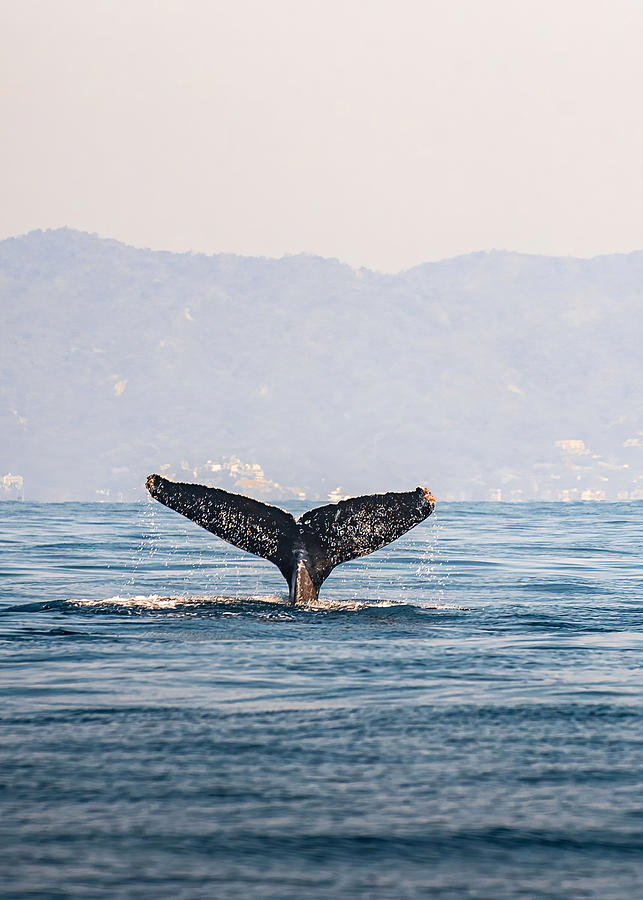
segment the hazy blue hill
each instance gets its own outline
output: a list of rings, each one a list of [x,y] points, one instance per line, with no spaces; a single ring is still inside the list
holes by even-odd
[[[195,466],[230,453],[261,464],[270,478],[323,496],[339,483],[351,493],[428,483],[438,494],[484,498],[500,488],[505,498],[554,497],[564,490],[634,496],[643,489],[643,253],[578,260],[497,252],[472,254],[386,276],[306,254],[276,259],[152,252],[62,228],[0,242],[1,329],[0,334],[0,473],[22,473],[28,498],[95,498],[98,489],[134,498],[145,474],[163,464]],[[587,453],[556,447],[562,440],[583,440]]]

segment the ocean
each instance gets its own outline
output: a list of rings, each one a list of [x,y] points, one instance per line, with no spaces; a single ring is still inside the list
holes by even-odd
[[[439,503],[434,516],[388,548],[334,570],[314,607],[291,608],[280,572],[268,563],[237,551],[159,504],[0,503],[0,894],[4,898],[414,898],[643,898],[643,503],[536,504]]]

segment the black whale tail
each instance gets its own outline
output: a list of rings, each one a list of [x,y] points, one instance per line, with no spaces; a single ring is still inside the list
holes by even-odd
[[[372,553],[404,534],[431,514],[436,502],[428,490],[418,487],[415,491],[372,495],[357,497],[309,510],[297,520],[289,513],[277,507],[219,489],[193,484],[173,482],[155,474],[148,477],[146,486],[151,496],[234,546],[268,560],[278,567],[288,584],[291,602],[310,602],[317,598],[321,585],[335,567],[343,562]]]

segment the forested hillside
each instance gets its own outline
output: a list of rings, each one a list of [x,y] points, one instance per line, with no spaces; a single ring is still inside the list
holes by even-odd
[[[141,495],[144,475],[159,468],[186,481],[196,477],[260,496],[324,497],[337,486],[350,493],[428,485],[440,499],[592,499],[643,496],[643,253],[578,260],[497,252],[472,254],[390,275],[354,269],[335,260],[302,255],[275,259],[154,252],[62,228],[0,242],[0,473],[22,474],[26,499],[132,499]]]

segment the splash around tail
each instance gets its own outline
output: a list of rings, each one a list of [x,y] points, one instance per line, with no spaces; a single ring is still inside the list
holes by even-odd
[[[278,567],[288,584],[291,603],[316,601],[322,584],[334,568],[344,562],[370,554],[397,539],[432,514],[436,502],[430,491],[421,487],[409,492],[393,492],[356,497],[309,510],[297,519],[278,507],[220,489],[194,484],[174,482],[152,473],[146,480],[146,488],[154,499],[185,516],[222,539],[243,550],[266,559]]]

